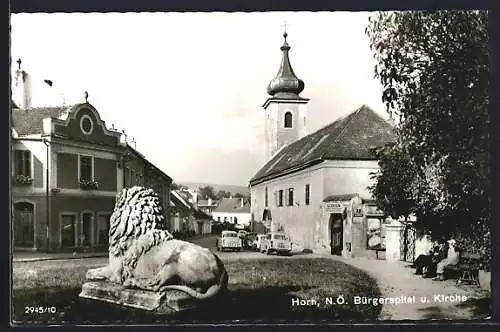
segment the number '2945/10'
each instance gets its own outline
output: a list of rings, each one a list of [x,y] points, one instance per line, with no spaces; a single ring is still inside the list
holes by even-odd
[[[51,307],[35,306],[26,306],[25,309],[25,314],[31,314],[35,313],[39,314],[52,313],[52,314],[56,312],[56,308],[52,306]]]

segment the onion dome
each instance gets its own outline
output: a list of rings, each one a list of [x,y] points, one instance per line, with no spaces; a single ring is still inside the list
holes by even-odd
[[[283,54],[281,64],[278,73],[274,79],[269,83],[267,90],[268,94],[274,97],[281,98],[290,98],[288,99],[301,98],[297,95],[304,90],[304,82],[296,76],[292,68],[290,63],[288,54],[291,47],[288,44],[286,39],[288,35],[285,30],[284,37],[284,42],[280,49],[282,50]]]

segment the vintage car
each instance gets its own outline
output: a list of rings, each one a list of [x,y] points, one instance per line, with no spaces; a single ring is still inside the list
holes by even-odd
[[[243,240],[244,238],[245,240],[245,238],[249,232],[248,232],[244,230],[239,230],[238,233],[238,237]]]
[[[224,251],[225,249],[229,249],[239,251],[242,249],[242,240],[238,237],[238,233],[234,231],[224,230],[226,231],[222,231],[220,236],[217,240],[216,247],[217,251]]]
[[[254,241],[253,239],[252,248],[256,251],[260,251],[262,239],[267,236],[265,235],[267,234],[257,234],[255,237]]]
[[[264,237],[262,238],[259,249],[262,252],[268,254],[275,253],[279,255],[281,254],[292,255],[291,250],[292,252],[292,243],[290,239],[286,234],[280,233],[269,233]]]

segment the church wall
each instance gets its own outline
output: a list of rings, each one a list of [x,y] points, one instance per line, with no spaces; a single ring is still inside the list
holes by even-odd
[[[271,156],[276,152],[278,148],[277,131],[277,125],[278,121],[277,119],[278,113],[277,108],[278,110],[278,104],[274,103],[270,103],[265,110],[265,132],[266,142],[265,140],[266,148],[265,153],[266,161],[270,160]]]
[[[325,197],[329,195],[340,195],[345,194],[358,193],[361,198],[368,199],[372,197],[367,188],[372,182],[370,178],[370,173],[378,170],[378,161],[373,161],[348,160],[344,161],[325,161],[324,178]]]
[[[273,225],[282,225],[291,238],[293,242],[297,243],[307,249],[311,249],[314,245],[314,232],[320,223],[322,218],[321,203],[324,197],[323,192],[323,171],[320,165],[296,173],[268,181],[251,187],[251,210],[254,220],[261,222],[263,219],[263,213],[265,208],[265,188],[268,187],[268,203],[267,208],[271,211]],[[294,202],[293,206],[288,206],[285,193],[289,188],[294,188]],[[309,205],[305,205],[305,187],[307,183],[310,187],[310,194]],[[283,189],[283,206],[277,206],[277,192]]]

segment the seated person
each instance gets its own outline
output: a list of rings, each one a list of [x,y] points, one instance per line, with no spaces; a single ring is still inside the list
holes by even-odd
[[[432,264],[432,259],[439,251],[439,247],[436,243],[431,250],[428,251],[430,252],[426,255],[423,254],[418,256],[413,263],[413,267],[417,268],[416,269],[415,274],[421,275],[428,266]]]
[[[437,267],[438,263],[439,263],[447,257],[447,253],[448,249],[447,243],[444,241],[440,241],[440,243],[437,249],[431,259],[430,263],[423,268],[423,277],[426,278],[433,277],[436,275]]]
[[[459,261],[459,252],[456,247],[456,241],[452,239],[448,241],[449,247],[446,258],[441,261],[437,264],[436,269],[437,277],[433,279],[435,280],[444,280],[444,267],[448,265],[457,265]]]

